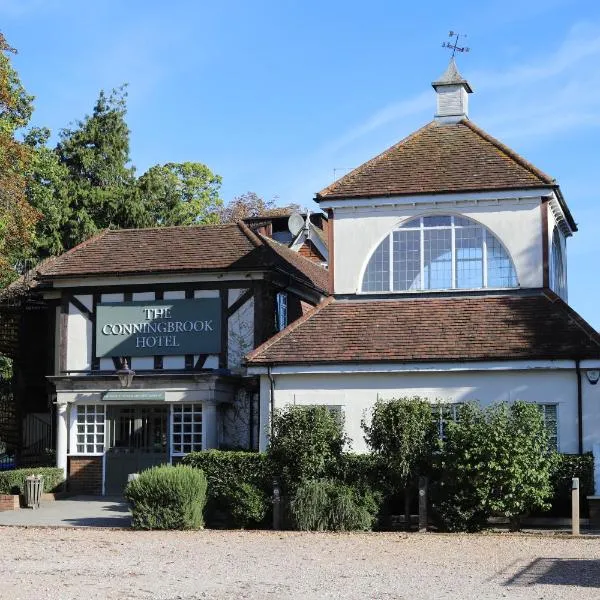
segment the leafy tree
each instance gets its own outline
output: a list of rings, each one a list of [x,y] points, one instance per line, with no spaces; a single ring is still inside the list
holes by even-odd
[[[448,422],[440,466],[440,484],[436,493],[435,505],[447,529],[475,531],[482,528],[491,514],[509,517],[513,528],[517,528],[521,516],[533,510],[549,508],[547,501],[552,493],[551,477],[554,469],[555,455],[549,448],[548,436],[540,409],[535,403],[516,402],[512,404],[500,403],[484,408],[475,403],[468,403],[460,407],[457,422]]]
[[[39,259],[59,254],[65,250],[63,236],[65,227],[72,213],[66,184],[68,177],[68,171],[65,165],[60,162],[57,153],[46,145],[50,135],[50,130],[46,128],[33,128],[26,135],[24,141],[32,149],[31,158],[27,171],[27,195],[29,202],[42,215],[36,226],[36,253]]]
[[[281,476],[283,487],[286,493],[291,494],[304,479],[320,479],[338,471],[344,446],[349,441],[343,432],[343,424],[325,406],[289,406],[283,409],[276,410],[272,418],[272,433],[268,450],[268,455],[274,467],[275,474]]]
[[[225,206],[219,211],[219,219],[221,223],[227,223],[236,222],[245,218],[254,217],[261,215],[267,215],[286,214],[293,211],[300,211],[301,207],[299,205],[292,203],[282,207],[275,206],[275,199],[269,200],[265,200],[259,196],[254,192],[250,192],[235,197]]]
[[[432,416],[431,403],[418,397],[402,397],[397,399],[385,400],[378,399],[372,409],[370,421],[364,419],[361,424],[365,434],[365,440],[374,454],[380,458],[387,467],[393,492],[404,492],[405,502],[405,513],[409,512],[408,499],[408,489],[421,472],[426,472],[437,443],[437,431]]]
[[[104,228],[136,227],[144,220],[144,209],[135,188],[134,168],[129,165],[129,130],[125,121],[126,109],[126,91],[124,85],[107,95],[101,90],[92,114],[77,122],[75,128],[62,129],[56,150],[61,164],[65,166],[68,173],[67,192],[71,205],[71,210],[63,231],[63,243],[65,248],[70,248]]]
[[[27,201],[25,190],[25,177],[24,173],[30,159],[30,151],[28,146],[18,141],[15,137],[16,132],[27,125],[31,116],[33,97],[27,94],[10,62],[10,54],[16,53],[0,32],[0,288],[16,277],[20,263],[29,256],[35,233],[35,224],[39,215]]]
[[[169,163],[152,167],[140,177],[137,183],[137,190],[145,211],[143,219],[145,226],[191,225],[198,224],[213,224],[218,222],[222,201],[219,196],[219,189],[222,181],[220,176],[213,174],[207,166],[201,163],[186,162],[184,163]]]

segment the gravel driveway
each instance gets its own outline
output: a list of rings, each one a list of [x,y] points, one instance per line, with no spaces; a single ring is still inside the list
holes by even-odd
[[[600,538],[585,537],[577,539],[555,536],[519,535],[452,535],[380,533],[362,534],[330,534],[252,531],[138,532],[123,530],[35,528],[0,527],[1,557],[0,598],[13,599],[174,599],[289,599],[339,598],[348,599],[493,599],[506,598],[580,600],[600,598]]]

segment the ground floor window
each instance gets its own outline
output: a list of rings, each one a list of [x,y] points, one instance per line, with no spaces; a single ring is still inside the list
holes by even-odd
[[[179,456],[187,454],[194,451],[202,450],[202,403],[172,404],[171,434],[172,456]]]
[[[439,440],[445,440],[446,436],[446,428],[449,421],[458,422],[459,410],[463,403],[444,403],[440,402],[432,406],[432,415],[434,419],[438,433]]]
[[[83,404],[76,407],[77,412],[76,425],[76,448],[77,454],[100,454],[104,452],[105,440],[105,406],[97,404]]]
[[[447,423],[450,421],[458,421],[460,409],[463,403],[438,403],[432,407],[432,413],[438,432],[439,440],[445,440]],[[548,434],[549,445],[551,449],[558,450],[558,431],[557,408],[557,404],[538,404],[542,412],[543,418]]]
[[[558,435],[557,406],[556,404],[539,404],[542,411],[544,421],[548,434],[549,447],[554,450],[558,450]]]

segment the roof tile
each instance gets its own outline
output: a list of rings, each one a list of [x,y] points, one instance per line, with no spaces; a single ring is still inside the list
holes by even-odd
[[[337,301],[329,299],[247,356],[248,364],[303,364],[394,361],[401,362],[456,361],[600,358],[600,335],[564,302],[553,295],[538,294],[530,296],[476,296]]]
[[[554,180],[465,118],[457,123],[431,122],[398,143],[341,178],[317,194],[317,200],[339,198],[368,197],[508,189],[555,187]]]
[[[328,277],[327,270],[268,238],[257,235],[242,222],[222,225],[171,227],[142,229],[106,230],[52,260],[40,264],[37,269],[37,278],[44,279],[106,275],[119,276],[128,275],[235,270],[281,268],[303,282],[322,291],[328,291]]]

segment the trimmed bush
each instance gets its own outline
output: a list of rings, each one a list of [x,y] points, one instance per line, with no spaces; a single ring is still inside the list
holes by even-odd
[[[124,495],[132,508],[132,526],[136,529],[197,529],[203,527],[203,511],[206,501],[206,478],[201,470],[185,465],[170,466],[160,465],[142,472],[138,478],[128,483]]]
[[[269,497],[272,492],[272,478],[270,472],[270,465],[265,454],[254,452],[209,450],[189,454],[183,458],[182,463],[201,469],[206,476],[208,486],[205,518],[209,526],[242,527],[255,526],[263,520],[270,507]],[[258,506],[262,500],[262,507]],[[257,519],[262,512],[262,517]]]
[[[378,456],[371,454],[343,453],[340,458],[336,475],[336,479],[348,485],[351,485],[360,489],[371,489],[382,492],[387,492],[392,488],[386,463]]]
[[[64,476],[62,468],[52,467],[32,467],[0,472],[0,494],[24,494],[24,482],[26,477],[32,475],[41,475],[44,479],[44,493],[58,491],[64,481]]]
[[[366,491],[360,492],[350,486],[330,480],[305,480],[298,486],[290,504],[291,517],[296,528],[300,530],[311,531],[331,530],[335,531],[368,530],[372,528],[379,508],[378,497],[372,493]]]
[[[272,463],[274,474],[280,477],[284,494],[292,496],[300,482],[307,479],[320,479],[336,475],[345,444],[348,440],[343,431],[343,423],[324,406],[303,406],[291,405],[274,412],[272,420],[272,435],[267,453]]]
[[[588,511],[587,496],[594,494],[594,469],[593,456],[590,452],[582,455],[562,454],[557,455],[554,469],[551,478],[551,483],[553,490],[553,495],[551,499],[551,509],[546,513],[539,513],[545,516],[570,517],[571,513],[571,481],[573,477],[578,477],[580,481],[580,508],[582,516],[587,517]]]
[[[226,499],[226,504],[229,510],[231,516],[232,524],[236,527],[245,528],[257,526],[265,520],[269,507],[269,499],[263,491],[257,487],[247,482],[243,482],[234,485],[230,490],[229,495]]]
[[[264,520],[270,508],[270,497],[272,493],[272,480],[270,464],[265,454],[254,452],[209,450],[187,454],[183,459],[182,463],[202,470],[206,476],[208,487],[205,515],[207,526],[243,527],[256,526]]]

